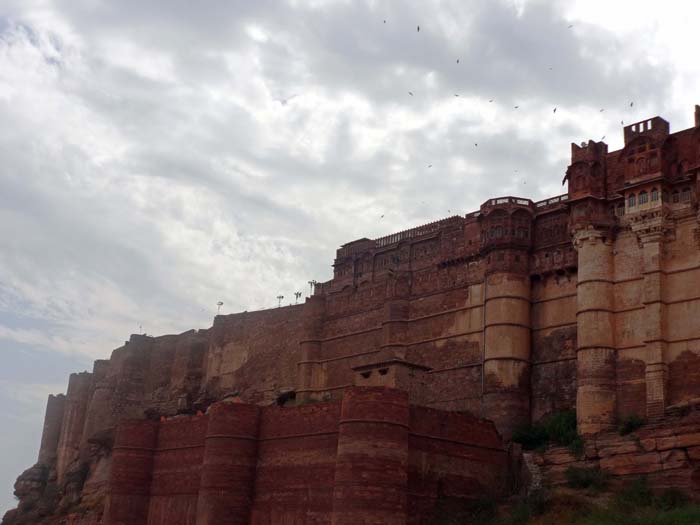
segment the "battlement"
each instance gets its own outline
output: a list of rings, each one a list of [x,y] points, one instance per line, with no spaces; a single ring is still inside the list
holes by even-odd
[[[587,142],[582,142],[579,146],[575,143],[571,143],[571,160],[572,164],[581,161],[589,162],[604,159],[608,152],[608,145],[601,141],[597,142],[590,140]]]
[[[624,127],[624,141],[625,146],[638,137],[643,136],[653,137],[656,141],[662,139],[669,135],[670,131],[670,127],[668,122],[659,116],[657,116]]]

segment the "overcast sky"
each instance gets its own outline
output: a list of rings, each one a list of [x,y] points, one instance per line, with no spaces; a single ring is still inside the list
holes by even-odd
[[[224,313],[274,306],[280,293],[286,303],[312,279],[328,280],[336,247],[360,237],[375,237],[474,209],[489,197],[514,194],[535,200],[559,194],[572,142],[603,138],[615,150],[623,143],[621,125],[660,114],[675,130],[691,127],[694,103],[700,103],[697,23],[700,13],[697,2],[666,0],[660,13],[657,1],[350,1],[0,0],[0,404],[4,411],[0,445],[0,514],[12,505],[11,486],[16,476],[36,460],[46,394],[65,391],[68,372],[86,370],[139,329],[154,335],[210,326],[219,299]]]

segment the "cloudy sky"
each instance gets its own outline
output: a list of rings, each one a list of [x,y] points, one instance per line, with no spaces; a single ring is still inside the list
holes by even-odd
[[[655,11],[659,2],[590,0],[560,2],[502,0],[386,1],[277,0],[192,2],[187,0],[0,0],[0,404],[5,412],[0,442],[0,514],[12,505],[13,478],[36,460],[46,394],[65,391],[68,372],[89,369],[94,358],[104,358],[134,331],[162,334],[209,326],[220,299],[223,313],[274,306],[277,296],[308,290],[307,280],[328,280],[335,248],[361,236],[375,237],[473,209],[489,197],[509,194],[538,199],[559,194],[572,142],[605,137],[613,150],[622,146],[621,120],[629,123],[660,114],[677,130],[692,126],[693,105],[700,102],[696,2],[666,0],[664,13]]]

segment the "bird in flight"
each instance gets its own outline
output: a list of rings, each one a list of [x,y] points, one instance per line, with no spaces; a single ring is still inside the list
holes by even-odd
[[[386,24],[386,20],[383,20],[383,23]]]
[[[477,147],[478,147],[478,143],[474,143],[474,146]]]
[[[490,103],[492,103],[494,99],[490,99],[489,102]]]
[[[602,108],[598,111],[602,113],[603,111],[604,113],[604,108]]]
[[[602,136],[601,140],[600,138],[601,141],[605,139],[606,138],[605,134],[604,136]]]
[[[630,102],[630,107],[633,107],[634,103],[635,102]]]
[[[431,168],[432,168],[432,166],[434,165],[430,164],[426,167]]]
[[[573,24],[572,24],[568,26],[568,30],[569,29],[573,28]]]
[[[281,103],[281,105],[285,106],[289,103],[288,102],[300,95],[296,94],[295,94],[290,96],[289,97],[277,99],[277,101]]]
[[[459,63],[460,61],[460,59],[458,59],[457,58],[456,63]]]
[[[420,26],[418,24],[417,28],[417,32],[421,31],[420,30]]]
[[[380,218],[384,218],[384,214],[383,213],[380,217]]]
[[[454,94],[455,97],[459,97],[461,95],[457,94]]]
[[[519,107],[519,105],[517,105],[513,107],[515,108],[513,109],[518,109]]]
[[[622,120],[621,120],[621,125],[625,126],[624,125],[624,121]]]
[[[414,94],[410,91],[407,93],[411,96],[414,96]]]
[[[556,113],[557,109],[557,108],[556,106],[553,110],[553,113]]]

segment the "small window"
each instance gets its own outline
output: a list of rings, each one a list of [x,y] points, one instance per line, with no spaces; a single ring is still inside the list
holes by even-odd
[[[681,193],[681,202],[689,202],[690,200],[690,188],[683,188],[682,192]]]
[[[366,379],[370,377],[371,375],[371,371],[361,372],[361,376]]]
[[[624,204],[620,204],[622,205],[618,205],[616,209],[616,215],[619,216],[624,216],[625,212],[625,209]]]
[[[651,191],[651,201],[658,201],[659,199],[659,192],[657,188],[653,188]]]
[[[379,374],[383,376],[387,374],[388,372],[388,368],[382,368],[378,370]]]
[[[678,191],[677,190],[672,193],[672,202],[674,203],[678,203],[680,200],[680,195]]]
[[[497,226],[495,230],[495,234],[496,238],[501,238],[503,234],[503,231],[501,226]]]
[[[628,207],[631,208],[636,206],[636,195],[634,194],[630,194],[628,198]]]
[[[639,195],[639,205],[644,204],[648,202],[648,194],[646,191],[642,191]]]

